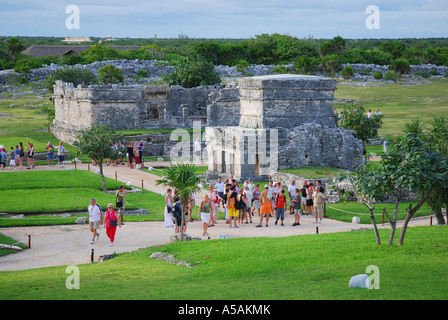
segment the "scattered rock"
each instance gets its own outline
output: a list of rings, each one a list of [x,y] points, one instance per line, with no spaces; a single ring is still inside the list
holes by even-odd
[[[349,288],[369,288],[369,284],[368,275],[366,274],[360,274],[351,278],[349,284]]]
[[[86,224],[87,222],[86,217],[80,217],[76,219],[75,223],[78,224]]]

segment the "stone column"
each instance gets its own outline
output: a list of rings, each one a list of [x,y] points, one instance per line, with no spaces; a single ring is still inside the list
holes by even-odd
[[[161,126],[165,125],[166,121],[166,103],[160,103],[159,108],[159,122]]]
[[[188,126],[189,114],[189,105],[183,104],[181,104],[182,112],[182,123],[183,127],[187,127]]]

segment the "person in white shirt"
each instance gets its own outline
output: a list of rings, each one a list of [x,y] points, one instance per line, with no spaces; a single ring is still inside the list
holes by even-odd
[[[65,159],[65,157],[64,157],[66,149],[65,148],[62,144],[62,142],[59,142],[59,146],[56,147],[58,151],[58,161],[61,168],[63,168],[63,163]]]
[[[370,118],[368,119],[372,118],[373,115],[370,109],[369,109],[367,114],[367,118]]]
[[[295,180],[293,180],[292,179],[291,184],[288,188],[288,191],[290,199],[290,214],[294,214],[294,203],[291,201],[294,199],[295,195],[295,190],[297,187],[295,183]]]
[[[219,207],[219,203],[222,203],[223,209],[224,207],[224,200],[223,202],[225,186],[224,182],[223,182],[221,177],[218,177],[218,181],[215,185],[215,190],[216,188],[218,196],[220,199],[219,198],[218,209]]]
[[[98,231],[96,230],[98,229],[101,224],[102,226],[103,219],[101,207],[97,204],[95,199],[93,198],[92,198],[88,207],[89,223],[91,233],[92,231],[93,237],[91,243],[92,244],[94,244],[95,238],[96,237],[97,242],[98,240],[100,235]]]

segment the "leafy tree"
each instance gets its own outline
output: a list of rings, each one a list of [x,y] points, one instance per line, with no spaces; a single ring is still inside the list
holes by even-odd
[[[324,72],[328,74],[334,74],[342,69],[343,59],[341,55],[335,54],[330,54],[321,58],[321,65]]]
[[[409,62],[404,58],[399,58],[395,60],[394,60],[390,66],[388,67],[391,69],[396,73],[400,74],[404,74],[410,71],[411,70]]]
[[[112,149],[113,143],[121,140],[123,136],[110,129],[109,125],[103,125],[99,124],[93,126],[89,129],[82,130],[76,137],[75,146],[79,148],[80,153],[86,155],[98,164],[102,181],[103,188],[103,192],[107,191],[106,183],[103,172],[103,161],[106,159],[113,158],[115,155]]]
[[[435,116],[431,122],[431,129],[428,135],[428,142],[439,152],[448,157],[448,119],[442,116]],[[429,199],[428,203],[432,210],[434,211],[438,224],[446,224],[442,213],[442,209],[444,206],[447,213],[448,211],[448,187],[441,187],[437,188],[433,195]]]
[[[379,47],[380,50],[384,52],[389,53],[393,56],[393,59],[397,59],[401,57],[406,48],[406,45],[401,41],[397,40],[393,40],[391,41],[383,42]]]
[[[98,69],[98,83],[103,84],[120,83],[124,81],[124,78],[121,70],[112,65],[107,65]]]
[[[355,137],[362,140],[364,149],[365,151],[365,145],[368,139],[376,138],[378,135],[378,131],[382,125],[382,121],[383,115],[378,115],[374,113],[371,118],[366,117],[367,112],[363,106],[350,103],[343,106],[341,113],[341,117],[338,125],[343,128],[355,131]]]
[[[203,58],[198,56],[199,57],[189,57],[181,59],[175,70],[175,72],[169,75],[169,81],[171,85],[180,85],[185,88],[190,88],[199,86],[204,85],[210,85],[220,83],[221,79],[219,73],[216,72],[213,64],[207,61]]]
[[[337,55],[343,54],[346,48],[346,40],[339,36],[335,36],[332,40],[328,41],[326,41],[319,46],[319,53],[321,57],[328,56],[326,55],[339,54]]]
[[[19,39],[20,38],[14,37],[10,38],[9,38],[6,43],[7,47],[7,50],[11,57],[13,62],[17,61],[16,60],[17,55],[21,53],[20,52],[24,50],[24,46],[21,43]]]
[[[375,208],[375,203],[384,202],[386,195],[391,194],[395,195],[395,211],[392,219],[385,209],[385,214],[391,226],[392,230],[388,244],[393,244],[398,214],[398,206],[405,190],[412,191],[419,193],[420,197],[417,203],[414,207],[411,205],[406,209],[407,213],[404,222],[398,241],[398,245],[403,245],[408,223],[421,206],[430,199],[439,188],[446,188],[448,181],[448,157],[434,150],[431,144],[421,139],[418,134],[414,132],[410,132],[403,137],[399,138],[392,149],[382,155],[380,165],[376,170],[368,170],[361,168],[355,172],[348,175],[355,187],[356,193],[361,196],[364,202],[368,205],[373,220],[373,211]],[[379,235],[376,231],[377,244],[380,244]]]
[[[182,242],[184,239],[184,232],[183,232],[185,224],[185,214],[188,210],[188,205],[191,194],[197,193],[201,190],[199,186],[200,180],[196,173],[196,169],[193,164],[185,163],[179,163],[175,164],[170,164],[172,165],[164,170],[164,174],[162,178],[156,181],[156,185],[162,185],[170,188],[174,191],[174,195],[179,197],[181,202],[182,208],[181,232],[181,236]]]
[[[317,57],[298,56],[294,61],[294,66],[296,70],[300,73],[311,74],[316,73],[318,69],[320,64],[320,59]]]
[[[24,82],[27,83],[28,81],[28,75],[31,69],[30,63],[26,61],[18,61],[14,67],[14,70],[20,74]]]

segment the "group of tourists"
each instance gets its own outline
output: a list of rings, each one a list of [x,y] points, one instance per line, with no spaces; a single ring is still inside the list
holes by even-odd
[[[131,141],[125,144],[122,142],[116,142],[112,144],[112,154],[111,158],[105,159],[105,164],[114,166],[121,165],[127,165],[131,169],[135,168],[142,170],[143,168],[143,149],[144,143],[142,139],[137,141]],[[92,158],[92,163],[95,167],[96,163]]]
[[[205,194],[198,204],[198,217],[203,223],[203,236],[208,236],[208,227],[214,227],[218,220],[218,213],[221,207],[225,214],[225,222],[232,228],[238,228],[243,225],[253,223],[252,219],[257,212],[259,216],[259,222],[255,227],[262,227],[265,219],[265,226],[269,227],[269,218],[275,218],[275,226],[280,222],[280,226],[284,226],[285,212],[288,208],[289,200],[289,213],[294,215],[294,222],[291,226],[299,226],[301,214],[314,218],[313,223],[322,223],[323,213],[323,204],[327,199],[320,180],[317,180],[315,185],[304,180],[301,187],[296,184],[294,179],[286,189],[280,182],[269,181],[262,190],[259,184],[254,184],[250,178],[241,185],[232,176],[224,181],[219,177],[217,183],[209,185],[209,192]],[[179,197],[173,196],[172,190],[168,189],[165,196],[165,227],[176,227],[176,233],[181,231],[182,213],[182,208]],[[187,228],[187,223],[195,220],[192,215],[195,204],[195,198],[193,193],[189,199],[188,208],[184,213],[184,233]]]
[[[29,142],[28,141],[26,151],[21,141],[15,147],[11,146],[9,150],[3,145],[0,145],[0,166],[2,171],[6,168],[15,171],[24,168],[25,162],[26,160],[26,169],[31,169],[35,167],[35,159],[36,149],[33,143]],[[60,166],[63,167],[64,157],[66,150],[61,141],[58,146],[54,146],[49,141],[46,146],[46,150],[48,165],[53,166],[54,157],[54,153],[57,152],[58,159],[57,159]],[[8,163],[10,165],[7,167]]]

